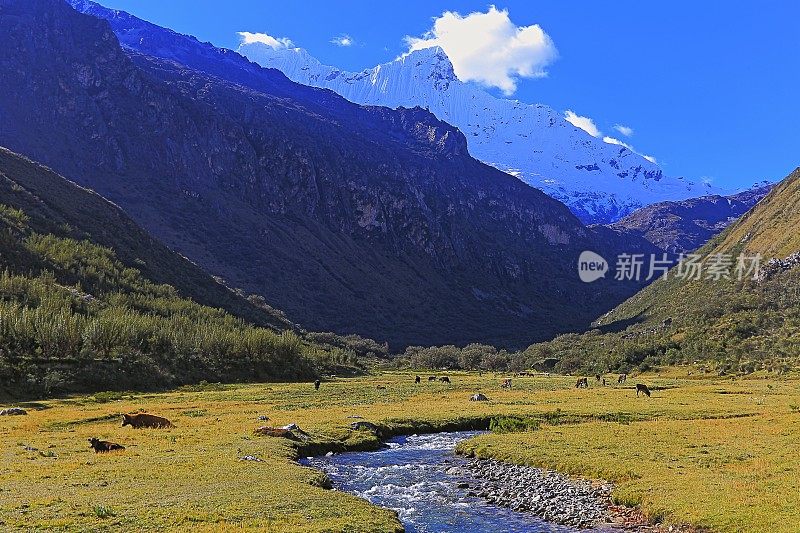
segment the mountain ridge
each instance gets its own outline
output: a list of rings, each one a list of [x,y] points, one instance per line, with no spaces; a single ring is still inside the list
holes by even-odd
[[[0,80],[0,141],[45,163],[118,203],[148,231],[229,284],[260,295],[309,330],[356,333],[400,346],[410,344],[467,343],[477,339],[513,347],[566,330],[577,330],[637,287],[600,281],[590,288],[578,280],[575,268],[579,252],[587,248],[609,253],[652,248],[644,239],[618,237],[584,227],[564,205],[518,180],[469,157],[463,134],[425,110],[356,106],[329,90],[297,85],[276,70],[265,69],[237,55],[181,35],[167,60],[122,48],[107,21],[79,13],[55,0],[36,0],[31,3],[3,0],[4,25],[0,29],[0,63],[8,74]],[[162,31],[156,37],[174,39],[177,33]]]
[[[764,184],[733,195],[725,196],[713,195],[676,202],[662,202],[643,207],[609,226],[610,228],[640,236],[667,252],[675,254],[687,253],[696,250],[747,212],[770,192],[774,184]]]
[[[581,220],[587,223],[605,223],[614,221],[639,208],[657,201],[680,200],[716,192],[710,185],[665,175],[658,165],[624,146],[607,143],[568,123],[561,114],[543,104],[523,104],[518,101],[496,98],[481,88],[458,80],[444,51],[439,48],[417,50],[394,60],[360,72],[347,72],[322,64],[303,49],[276,49],[261,42],[241,44],[238,51],[262,65],[279,69],[293,80],[308,85],[329,88],[357,103],[392,107],[420,105],[463,131],[467,137],[471,152],[475,157],[514,175],[568,205]]]

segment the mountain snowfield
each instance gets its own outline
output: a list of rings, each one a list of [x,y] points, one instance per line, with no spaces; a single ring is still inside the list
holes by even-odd
[[[328,88],[356,103],[393,107],[425,107],[440,119],[458,127],[466,136],[470,152],[475,157],[515,176],[566,204],[585,223],[607,223],[615,221],[643,206],[662,201],[679,200],[721,192],[708,184],[665,175],[658,165],[623,146],[607,143],[568,123],[561,113],[545,105],[525,103],[496,97],[475,84],[461,82],[454,73],[451,62],[441,48],[435,47],[414,51],[392,61],[358,73],[346,72],[323,64],[301,48],[283,47],[275,48],[267,44],[247,40],[236,51],[262,66],[278,69],[293,81],[306,85]]]

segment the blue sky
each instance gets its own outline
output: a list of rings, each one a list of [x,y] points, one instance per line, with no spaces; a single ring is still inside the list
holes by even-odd
[[[512,97],[528,103],[541,103],[591,119],[601,134],[616,137],[655,157],[668,174],[710,179],[721,187],[742,188],[760,179],[779,180],[800,164],[800,43],[795,26],[800,18],[800,2],[681,1],[659,2],[620,0],[616,2],[511,0],[494,4],[519,28],[538,24],[557,50],[557,58],[545,61],[546,77],[514,77],[516,89]],[[409,49],[405,36],[422,37],[444,12],[487,12],[490,4],[482,1],[423,1],[383,2],[372,0],[281,2],[269,0],[170,0],[100,0],[104,4],[223,47],[237,48],[240,30],[288,38],[325,63],[349,70],[358,70],[391,60]],[[630,137],[613,128],[618,124],[634,130]],[[349,36],[349,47],[331,42]],[[500,87],[490,91],[502,96]]]

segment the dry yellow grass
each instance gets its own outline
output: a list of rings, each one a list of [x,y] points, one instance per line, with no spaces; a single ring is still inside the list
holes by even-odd
[[[574,390],[574,377],[514,378],[514,391],[499,391],[500,376],[451,374],[453,385],[412,383],[413,375],[394,373],[324,383],[317,393],[310,384],[231,385],[216,390],[139,394],[103,404],[85,396],[31,404],[28,416],[0,418],[0,527],[8,529],[56,529],[223,530],[242,527],[278,531],[393,531],[400,526],[393,514],[350,495],[318,488],[321,475],[294,462],[295,449],[285,440],[251,435],[260,415],[270,416],[269,426],[297,422],[322,448],[367,447],[376,443],[368,433],[348,431],[349,416],[358,415],[397,431],[423,427],[448,428],[497,415],[537,416],[547,422],[536,432],[485,435],[464,446],[476,453],[561,469],[566,472],[616,480],[618,500],[642,505],[646,512],[676,522],[689,522],[726,531],[784,530],[799,522],[798,480],[800,383],[787,379],[683,379],[685,370],[640,379],[662,387],[650,399],[636,398],[631,386]],[[120,427],[119,413],[140,410],[169,417],[177,427],[169,430],[136,430]],[[96,456],[86,442],[93,436],[127,445],[126,451]],[[484,390],[492,402],[468,402],[473,391]],[[264,462],[238,461],[244,454],[260,457]]]

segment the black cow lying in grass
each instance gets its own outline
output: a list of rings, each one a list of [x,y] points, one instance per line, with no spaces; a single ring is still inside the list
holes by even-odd
[[[126,448],[119,444],[111,442],[105,441],[100,440],[96,438],[91,438],[87,440],[96,453],[104,453],[116,450],[123,450]]]
[[[642,384],[638,384],[637,383],[636,388],[637,397],[639,397],[639,393],[641,392],[647,396],[647,397],[651,397],[651,393],[649,389],[646,385]]]
[[[430,382],[436,381],[436,376],[429,376],[428,379],[429,383]]]

